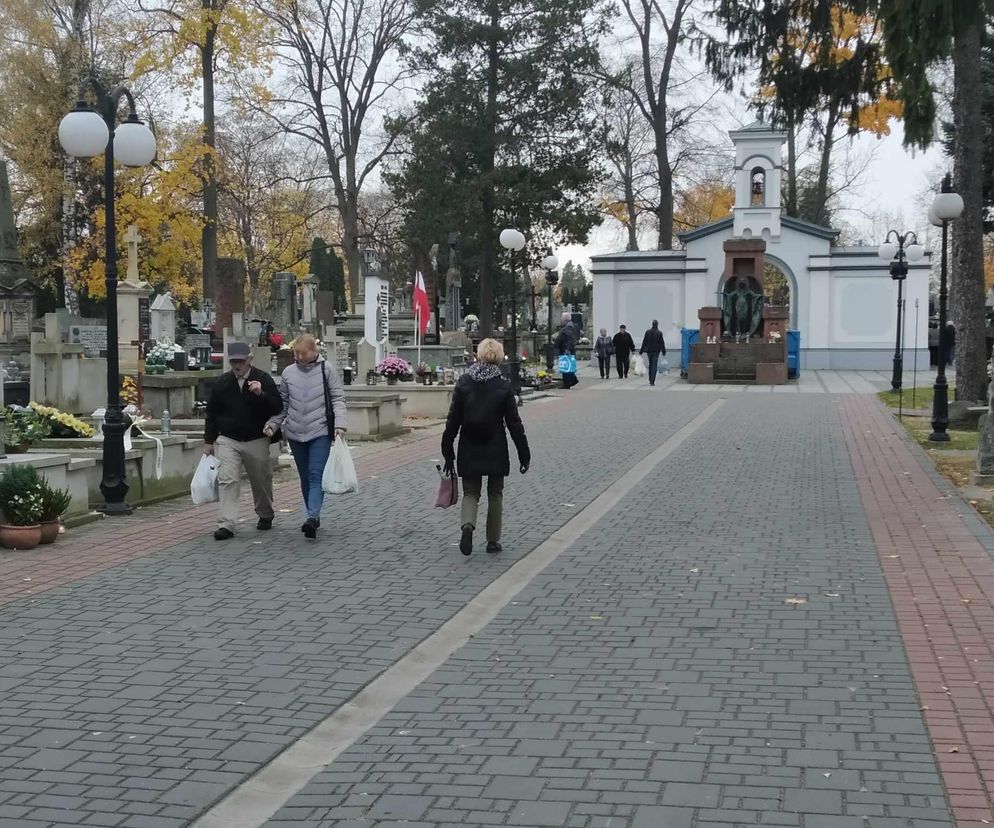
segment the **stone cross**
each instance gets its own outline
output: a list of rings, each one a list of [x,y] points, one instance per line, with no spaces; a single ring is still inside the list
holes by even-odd
[[[126,280],[135,282],[139,282],[138,261],[138,244],[142,239],[136,226],[133,224],[127,228],[124,239],[127,244],[127,261]]]

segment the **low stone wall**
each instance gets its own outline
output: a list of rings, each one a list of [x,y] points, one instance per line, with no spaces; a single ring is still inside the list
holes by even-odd
[[[71,502],[64,518],[69,522],[89,512],[89,498],[87,475],[95,464],[92,459],[72,456],[68,453],[55,452],[48,450],[40,450],[22,454],[10,454],[4,459],[0,460],[0,471],[10,466],[22,464],[34,466],[52,487],[60,490],[68,489],[71,496]]]

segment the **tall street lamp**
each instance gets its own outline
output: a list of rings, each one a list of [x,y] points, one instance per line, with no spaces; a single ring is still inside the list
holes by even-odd
[[[946,363],[946,350],[943,346],[946,334],[948,286],[947,281],[947,259],[948,225],[962,214],[964,207],[963,197],[952,191],[952,176],[947,173],[943,180],[940,194],[936,196],[929,210],[929,218],[932,224],[942,228],[942,239],[939,300],[939,341],[938,366],[934,389],[932,420],[933,431],[928,440],[934,442],[948,442],[950,437],[947,431],[948,425],[948,386],[945,373]]]
[[[918,242],[916,234],[910,231],[903,234],[891,229],[878,249],[878,254],[881,259],[890,262],[890,276],[898,285],[897,316],[897,329],[895,349],[893,360],[892,389],[897,392],[901,389],[903,378],[903,366],[902,327],[904,303],[903,298],[903,285],[908,273],[908,262],[919,262],[925,255],[925,250]],[[892,236],[896,241],[891,241]]]
[[[558,259],[551,251],[542,261],[541,265],[546,271],[546,281],[548,289],[548,322],[546,352],[546,361],[547,371],[551,373],[554,365],[554,358],[552,341],[553,323],[553,288],[559,282],[558,267]]]
[[[520,391],[520,361],[518,353],[516,304],[516,295],[518,291],[516,271],[515,253],[524,249],[526,242],[525,237],[519,230],[509,228],[501,231],[499,238],[500,243],[509,253],[511,264],[510,272],[511,286],[511,346],[512,354],[510,359],[511,383],[516,396]]]
[[[105,268],[107,304],[107,400],[103,431],[102,476],[100,487],[105,501],[99,510],[108,515],[128,515],[132,510],[126,501],[127,489],[124,443],[125,426],[119,391],[119,346],[117,296],[118,277],[114,196],[114,160],[130,168],[148,165],[156,155],[156,141],[151,131],[138,119],[133,96],[127,88],[120,86],[109,92],[96,78],[89,76],[80,83],[78,104],[61,121],[58,131],[60,144],[67,154],[79,158],[89,158],[104,154],[105,226]],[[128,114],[123,123],[117,124],[118,106],[122,98],[127,100]],[[94,109],[87,103],[85,97],[88,89],[92,91],[97,103]]]

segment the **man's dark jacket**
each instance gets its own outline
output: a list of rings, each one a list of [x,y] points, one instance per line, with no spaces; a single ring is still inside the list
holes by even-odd
[[[216,380],[207,407],[205,427],[205,442],[213,444],[220,435],[240,442],[244,442],[264,437],[263,428],[270,417],[281,412],[283,407],[279,391],[273,379],[268,373],[253,367],[246,377],[244,385],[239,389],[238,380],[230,370]],[[262,395],[256,395],[249,391],[247,384],[253,380],[262,384]]]
[[[564,324],[556,337],[555,343],[559,355],[570,354],[575,354],[579,338],[579,334],[577,329],[572,321]]]
[[[648,354],[660,353],[665,354],[666,350],[663,334],[657,327],[652,327],[645,332],[640,352]]]
[[[635,343],[627,329],[625,332],[620,331],[614,335],[613,340],[614,349],[615,353],[622,357],[628,357],[635,349]]]

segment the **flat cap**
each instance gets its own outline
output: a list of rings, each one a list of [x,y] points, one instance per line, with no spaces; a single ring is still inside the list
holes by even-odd
[[[247,343],[235,341],[237,342],[230,342],[227,347],[227,355],[229,359],[248,359],[251,355],[251,351],[250,347]]]

